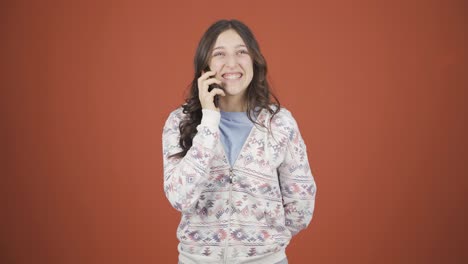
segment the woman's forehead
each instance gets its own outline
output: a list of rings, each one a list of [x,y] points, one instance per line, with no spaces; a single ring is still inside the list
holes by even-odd
[[[223,32],[218,36],[213,49],[224,48],[233,48],[246,47],[246,46],[243,40],[239,34],[234,30],[231,29]]]

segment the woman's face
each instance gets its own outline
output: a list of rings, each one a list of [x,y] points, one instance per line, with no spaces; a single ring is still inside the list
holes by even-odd
[[[235,30],[230,29],[225,31],[218,36],[211,54],[211,58],[209,64],[209,66],[212,71],[216,71],[216,78],[222,81],[226,96],[243,96],[253,77],[253,64],[247,48],[243,40]]]

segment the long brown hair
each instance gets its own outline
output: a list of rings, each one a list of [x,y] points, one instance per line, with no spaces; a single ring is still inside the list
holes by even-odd
[[[254,111],[256,116],[262,109],[266,109],[271,113],[270,125],[273,116],[279,112],[280,108],[280,103],[278,99],[270,90],[270,86],[267,80],[267,64],[265,59],[261,53],[259,46],[251,30],[243,23],[234,19],[232,20],[220,20],[212,24],[203,35],[198,45],[194,58],[194,77],[190,86],[190,93],[182,106],[185,117],[179,124],[180,136],[179,144],[182,149],[181,152],[172,155],[169,157],[184,157],[192,145],[192,140],[197,132],[196,127],[201,123],[202,115],[202,109],[198,93],[198,79],[201,75],[202,71],[208,67],[211,52],[216,41],[219,35],[227,30],[232,29],[238,33],[245,43],[253,62],[253,76],[252,80],[247,88],[246,94],[247,108],[246,112],[249,119],[255,124],[266,127],[252,118],[251,112]],[[276,102],[272,102],[271,96]]]

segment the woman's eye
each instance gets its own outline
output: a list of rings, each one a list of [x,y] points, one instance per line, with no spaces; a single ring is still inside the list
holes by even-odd
[[[214,56],[219,56],[224,54],[221,52],[217,52],[212,55]]]
[[[237,53],[244,54],[248,54],[248,51],[244,50],[241,50]]]

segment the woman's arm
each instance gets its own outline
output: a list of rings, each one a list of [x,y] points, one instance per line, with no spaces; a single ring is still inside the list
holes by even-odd
[[[186,211],[191,209],[196,203],[201,193],[203,184],[207,179],[214,154],[214,150],[219,141],[219,131],[220,113],[214,110],[202,109],[203,114],[201,124],[197,126],[197,133],[193,139],[193,143],[191,147],[183,158],[168,157],[171,155],[179,152],[182,150],[179,144],[180,133],[179,126],[182,116],[181,111],[177,110],[171,113],[165,123],[162,136],[164,175],[164,190],[167,198],[173,207],[180,211]]]
[[[307,227],[312,219],[315,204],[316,186],[309,164],[306,150],[306,146],[301,136],[297,123],[289,111],[285,111],[285,119],[283,125],[287,132],[288,142],[286,154],[283,163],[279,166],[278,171],[285,212],[286,222],[286,226],[291,232],[295,236],[298,232]]]

